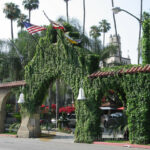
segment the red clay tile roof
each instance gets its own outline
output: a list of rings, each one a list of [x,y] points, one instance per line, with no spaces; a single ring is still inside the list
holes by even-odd
[[[2,83],[0,84],[0,88],[6,88],[13,87],[22,86],[26,85],[26,83],[23,79],[22,81],[16,81],[12,82]]]
[[[118,75],[125,74],[132,74],[142,72],[149,72],[150,74],[150,65],[149,64],[147,65],[142,67],[140,66],[136,67],[132,67],[132,68],[126,70],[122,69],[118,71],[114,72],[116,71],[108,71],[104,72],[100,71],[93,73],[88,77],[90,78],[103,77],[112,76],[116,74],[120,74]]]

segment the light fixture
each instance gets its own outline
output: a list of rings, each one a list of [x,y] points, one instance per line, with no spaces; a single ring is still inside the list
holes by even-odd
[[[22,92],[19,97],[18,103],[22,104],[22,103],[26,102],[24,100],[24,94]]]
[[[116,14],[120,12],[121,11],[123,10],[119,7],[114,7],[116,8],[112,8],[113,13]]]
[[[79,93],[77,99],[78,100],[85,100],[86,99],[83,88],[82,87],[79,89]]]

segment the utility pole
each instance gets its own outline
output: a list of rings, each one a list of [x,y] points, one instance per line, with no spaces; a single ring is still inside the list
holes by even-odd
[[[142,49],[141,36],[142,25],[143,15],[142,17],[143,9],[143,0],[141,0],[140,9],[140,15],[139,28],[139,33],[138,46],[138,64],[140,64],[140,58]]]

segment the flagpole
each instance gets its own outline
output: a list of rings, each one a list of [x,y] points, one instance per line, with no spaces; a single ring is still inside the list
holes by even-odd
[[[36,38],[31,34],[31,36],[36,43],[43,52],[44,50],[40,45]]]
[[[17,47],[13,41],[14,40],[10,40],[9,38],[9,42],[10,41],[12,46],[16,49],[17,55],[19,56],[22,66],[23,64],[23,57],[20,53]]]
[[[50,23],[50,24],[54,23],[47,15],[43,9],[43,12],[45,16],[48,20]],[[61,39],[60,34],[59,36],[58,31],[57,33],[59,38]]]
[[[43,12],[45,16],[48,20],[51,24],[52,22],[51,18],[50,20],[49,18],[43,9]]]

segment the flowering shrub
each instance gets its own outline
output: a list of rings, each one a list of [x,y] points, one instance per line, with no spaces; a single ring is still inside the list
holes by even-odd
[[[59,108],[59,113],[63,113],[63,112],[68,114],[69,112],[69,114],[73,112],[75,112],[75,107],[71,106],[65,106],[67,107],[63,107]]]

